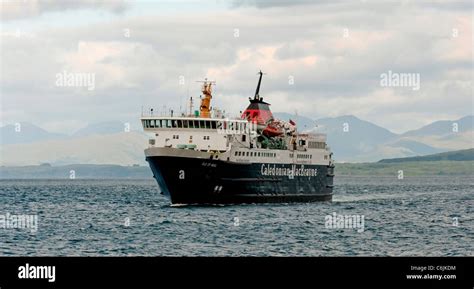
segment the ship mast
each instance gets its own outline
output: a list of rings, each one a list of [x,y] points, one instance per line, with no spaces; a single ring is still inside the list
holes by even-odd
[[[259,92],[261,84],[263,74],[261,70],[260,70],[258,74],[260,75],[259,78],[258,84],[256,90],[254,98],[254,100],[260,100]]]
[[[202,92],[204,96],[201,100],[200,111],[200,116],[206,118],[210,118],[210,113],[211,109],[210,105],[212,97],[212,85],[215,85],[215,81],[208,81],[206,77],[205,80],[199,82],[203,82],[202,91]]]
[[[189,102],[189,116],[192,116],[193,114],[193,99],[194,98],[190,97]]]

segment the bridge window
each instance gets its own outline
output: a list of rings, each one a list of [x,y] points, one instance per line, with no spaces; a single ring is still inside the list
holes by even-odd
[[[200,127],[201,129],[205,129],[206,128],[205,125],[205,121],[201,120],[200,123]]]
[[[199,126],[199,121],[195,120],[194,121],[194,128],[197,128],[198,130]]]
[[[308,147],[311,148],[324,149],[325,147],[325,143],[323,142],[319,142],[311,141],[309,142],[308,143]]]
[[[194,123],[191,119],[189,122],[189,128],[194,128]]]
[[[177,120],[177,126],[178,128],[182,128],[183,127],[182,120]]]
[[[211,127],[212,129],[216,129],[217,128],[216,121],[211,121]]]

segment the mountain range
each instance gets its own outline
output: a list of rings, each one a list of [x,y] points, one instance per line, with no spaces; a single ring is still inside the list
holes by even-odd
[[[299,131],[326,133],[328,143],[334,153],[334,157],[337,162],[371,162],[383,159],[418,156],[474,147],[473,140],[474,115],[470,115],[456,120],[445,120],[437,121],[417,129],[398,134],[392,132],[382,127],[351,115],[328,118],[315,119],[284,113],[274,113],[275,117],[284,120],[292,119],[297,122]],[[19,165],[33,165],[48,163],[55,165],[81,164],[111,164],[122,165],[145,164],[143,150],[147,145],[148,136],[140,130],[125,130],[129,125],[118,121],[110,121],[91,124],[78,130],[71,135],[49,132],[31,123],[20,123],[21,127],[13,125],[7,125],[0,128],[0,165],[14,166]],[[132,124],[133,129],[138,124]]]
[[[406,162],[429,161],[474,161],[474,148],[469,149],[461,150],[440,153],[427,155],[423,156],[409,157],[402,158],[382,159],[377,163],[402,163]],[[474,173],[474,171],[471,170],[471,173]]]
[[[470,148],[474,147],[473,138],[474,116],[470,115],[456,120],[445,120],[437,121],[417,129],[398,134],[392,132],[382,127],[351,115],[329,118],[323,118],[315,120],[306,117],[293,115],[285,113],[274,113],[275,117],[284,120],[297,119],[298,129],[301,131],[327,133],[327,141],[334,153],[335,160],[339,162],[370,162],[388,158],[395,158],[417,156]]]

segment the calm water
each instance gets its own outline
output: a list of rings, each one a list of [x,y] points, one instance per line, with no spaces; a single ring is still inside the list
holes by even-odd
[[[0,229],[0,255],[52,255],[56,256],[147,255],[196,255],[215,256],[219,255],[294,256],[345,256],[362,255],[367,256],[474,255],[474,180],[468,177],[427,177],[398,179],[377,177],[336,177],[334,203],[220,206],[208,207],[170,207],[167,199],[158,193],[154,180],[6,180],[0,181],[0,215],[13,214],[38,214],[38,230],[34,233],[25,229]],[[359,232],[355,229],[333,229],[325,227],[325,216],[333,213],[345,215],[364,215],[364,232]]]

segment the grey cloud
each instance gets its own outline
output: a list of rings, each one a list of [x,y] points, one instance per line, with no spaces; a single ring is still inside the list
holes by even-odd
[[[2,9],[0,15],[2,20],[11,20],[35,17],[48,12],[57,11],[64,11],[82,9],[104,10],[116,13],[120,13],[124,11],[128,8],[127,2],[123,0],[109,0],[105,1],[101,0],[69,0],[65,1],[57,0],[26,0],[24,1],[2,1],[0,5]]]
[[[442,1],[443,0],[427,1],[408,1],[404,0],[396,1],[357,0],[353,1],[333,0],[274,0],[270,1],[264,0],[235,0],[231,2],[230,8],[236,8],[255,7],[259,9],[274,8],[288,8],[298,6],[318,6],[327,9],[335,8],[341,10],[348,7],[352,8],[368,6],[371,6],[371,9],[378,7],[380,8],[390,6],[394,7],[398,6],[402,6],[406,7],[411,6],[415,6],[424,9],[443,10],[466,11],[472,9],[472,1],[466,0]]]
[[[272,104],[275,111],[295,111],[313,117],[334,116],[340,114],[353,114],[395,129],[400,126],[390,115],[417,116],[443,114],[447,107],[453,115],[461,116],[469,113],[470,92],[446,75],[452,71],[457,71],[456,81],[470,78],[469,59],[442,59],[439,55],[449,55],[449,50],[456,47],[449,37],[453,19],[467,15],[461,11],[426,13],[411,5],[370,3],[361,4],[295,5],[290,13],[282,9],[242,10],[236,9],[216,14],[183,14],[158,17],[153,15],[122,18],[101,25],[38,30],[36,39],[4,39],[2,46],[2,69],[10,71],[1,80],[4,107],[14,119],[13,113],[23,109],[36,121],[51,122],[66,118],[90,122],[115,119],[126,121],[137,118],[141,105],[159,108],[184,105],[188,95],[199,97],[199,85],[195,81],[208,76],[217,80],[215,105],[237,111],[245,107],[247,98],[254,92],[258,68],[266,71],[261,94]],[[76,57],[82,56],[77,52],[79,42],[117,45],[119,52],[102,58],[91,66],[97,74],[97,89],[92,92],[70,89],[59,89],[49,85],[55,74],[68,67],[59,55],[71,53]],[[416,94],[406,89],[393,89],[393,101],[379,85],[380,73],[389,71],[421,73],[422,89]],[[264,47],[276,48],[274,58],[262,65],[259,60],[269,56],[258,50]],[[291,65],[306,57],[317,57],[314,65]],[[178,85],[178,78],[181,74],[187,80],[184,86]],[[98,47],[92,46],[83,54],[95,54]],[[131,30],[131,38],[126,38],[123,34],[124,27]],[[292,87],[288,83],[288,75],[295,76],[295,83]],[[343,39],[342,31],[347,26],[350,37]],[[241,53],[249,53],[249,60],[241,59]],[[237,39],[233,34],[236,27],[241,33]],[[206,73],[211,68],[217,71],[213,76]]]
[[[310,0],[275,0],[271,1],[259,0],[236,0],[232,2],[231,7],[236,8],[240,7],[253,6],[261,9],[277,7],[287,7],[305,5],[324,5],[333,4],[340,1],[336,0],[330,1],[332,0],[322,0],[318,1]]]

